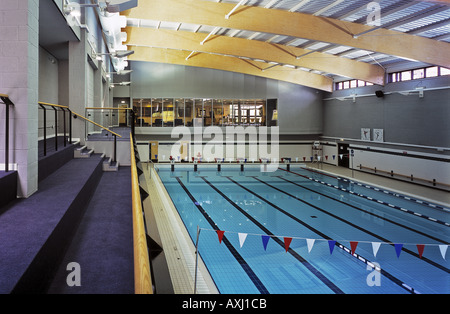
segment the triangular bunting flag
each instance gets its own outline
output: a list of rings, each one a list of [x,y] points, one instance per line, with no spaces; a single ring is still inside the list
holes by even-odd
[[[291,237],[284,237],[284,241],[286,253],[288,251],[290,243],[291,243],[292,239]]]
[[[270,238],[270,236],[266,235],[262,235],[262,240],[264,248],[264,250],[266,250],[268,242]]]
[[[394,244],[397,256],[399,258],[403,245],[404,244]]]
[[[317,156],[318,161],[320,161],[321,160],[321,156]]]
[[[313,156],[310,156],[311,163],[313,160]]]
[[[243,245],[246,239],[247,235],[246,233],[238,233],[240,246],[242,248]]]
[[[378,251],[381,245],[381,243],[377,242],[372,242],[372,247],[374,256],[376,257]]]
[[[225,231],[217,230],[216,231],[218,235],[219,241],[220,244],[222,241],[222,239]]]
[[[351,250],[351,254],[354,255],[356,248],[358,244],[358,242],[356,241],[350,241]]]
[[[447,252],[448,245],[439,245],[439,248],[442,256],[445,261],[446,250]]]
[[[315,240],[316,239],[306,239],[308,249],[308,253],[310,253],[314,244]]]
[[[343,154],[339,154],[340,159],[342,159],[343,158]]]
[[[331,255],[332,253],[333,252],[336,241],[332,240],[330,240],[328,241],[330,252]]]
[[[419,256],[421,259],[422,257],[425,245],[421,244],[418,244],[416,245],[418,250]]]
[[[334,161],[336,156],[334,154],[332,157]]]

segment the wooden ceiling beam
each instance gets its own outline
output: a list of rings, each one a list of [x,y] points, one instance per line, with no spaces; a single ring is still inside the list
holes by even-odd
[[[131,46],[147,46],[176,49],[237,56],[241,56],[253,59],[258,59],[283,64],[287,64],[333,74],[366,81],[380,85],[384,85],[385,72],[383,68],[379,66],[327,54],[294,47],[286,46],[265,42],[232,37],[212,35],[205,42],[205,34],[193,33],[191,32],[132,27],[126,28],[127,36],[127,41],[125,44]],[[296,58],[303,55],[305,57]]]
[[[140,1],[138,7],[122,13],[131,18],[144,19],[212,26],[289,36],[330,43],[396,56],[440,66],[450,67],[450,56],[447,52],[450,48],[450,44],[445,42],[430,39],[381,28],[364,35],[354,38],[354,34],[360,34],[372,30],[371,26],[301,13],[253,6],[240,6],[228,20],[224,17],[236,6],[232,4],[193,0],[148,0]]]

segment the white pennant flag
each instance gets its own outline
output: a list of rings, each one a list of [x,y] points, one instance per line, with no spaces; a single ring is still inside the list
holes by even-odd
[[[448,245],[439,245],[439,247],[441,254],[445,261],[446,250],[447,252]]]
[[[374,256],[376,257],[378,251],[381,245],[381,243],[377,242],[372,242],[372,247]]]
[[[342,159],[343,158],[343,154],[339,154],[340,159]]]
[[[246,239],[247,235],[246,233],[238,233],[240,246],[242,248],[243,245]]]
[[[308,253],[310,253],[310,251],[311,251],[315,241],[315,239],[306,239],[308,249]]]

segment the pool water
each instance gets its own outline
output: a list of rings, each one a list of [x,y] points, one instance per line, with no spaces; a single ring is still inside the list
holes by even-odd
[[[158,173],[174,204],[194,244],[199,230],[198,250],[220,293],[247,294],[259,293],[284,294],[339,294],[422,293],[429,294],[450,292],[449,264],[445,255],[449,240],[449,209],[444,207],[323,173],[303,165],[291,165],[288,172],[284,164],[275,172],[261,172],[259,166],[246,164],[243,172],[238,165],[222,165],[220,172],[215,165],[198,164],[198,171],[194,171],[193,165],[177,165],[172,172],[170,166],[157,165]]]

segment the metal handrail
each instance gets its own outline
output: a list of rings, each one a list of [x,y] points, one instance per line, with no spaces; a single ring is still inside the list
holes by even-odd
[[[101,125],[79,114],[72,111],[73,114],[75,118],[78,117],[79,117],[85,120],[86,121],[91,123],[103,129],[112,134],[121,138],[122,136]]]
[[[9,107],[10,105],[14,106],[13,102],[10,99],[8,95],[4,94],[0,94],[0,98],[5,106],[6,106],[5,119],[6,123],[5,124],[5,171],[9,173]]]
[[[130,134],[131,171],[132,195],[133,232],[134,264],[135,286],[135,294],[153,294],[152,281],[150,271],[150,265],[147,242],[142,206],[142,202],[140,192],[139,182],[137,170],[133,136]]]
[[[65,117],[66,109],[68,113],[69,111],[69,142],[72,142],[72,122],[70,118],[70,115],[71,111],[68,106],[65,106],[54,104],[43,102],[38,102],[38,104],[44,111],[44,129],[43,127],[44,133],[44,156],[48,155],[47,154],[47,130],[46,119],[46,110],[45,106],[49,106],[53,108],[55,113],[55,149],[57,152],[58,148],[58,109],[60,109],[64,114],[64,146],[65,148],[67,144],[66,137],[66,115]]]

